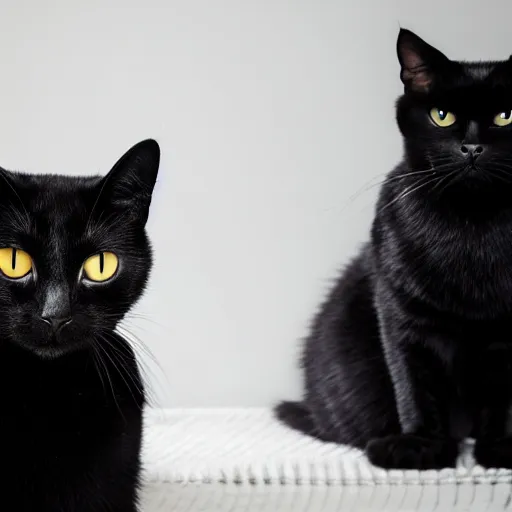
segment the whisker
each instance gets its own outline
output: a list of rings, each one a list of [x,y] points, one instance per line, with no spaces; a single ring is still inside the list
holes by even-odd
[[[441,177],[437,176],[433,178],[423,178],[423,180],[418,186],[418,182],[417,182],[409,187],[404,191],[380,209],[380,213],[392,205],[399,201],[403,199],[412,193],[440,179]]]
[[[114,388],[110,374],[108,370],[108,367],[100,356],[100,360],[101,360],[105,369],[106,375],[109,382],[112,394],[112,396],[116,405],[116,406],[124,420],[126,421],[126,419],[119,405]],[[111,360],[107,352],[104,347],[101,346],[101,344],[98,344],[97,347],[102,350],[105,355]]]
[[[134,386],[141,396],[143,396],[143,391],[138,385],[135,381],[133,377],[127,369],[120,358],[115,354],[120,354],[116,347],[105,337],[100,335],[101,339],[106,343],[115,351],[111,354],[109,354],[108,351],[103,348],[106,356],[107,356],[116,370],[130,392],[135,403],[138,403],[136,398],[131,387],[125,378],[121,369],[125,371],[123,372],[129,377],[132,382]],[[118,364],[113,360],[115,359]]]
[[[371,179],[348,198],[347,202],[344,206],[341,211],[343,211],[358,198],[362,194],[371,190],[388,182],[399,180],[399,179],[416,175],[422,175],[438,171],[442,167],[447,167],[452,160],[451,158],[439,159],[438,165],[432,166],[426,169],[419,169],[395,176],[389,176],[389,172],[379,174]],[[371,183],[380,176],[385,176],[385,178],[375,183]],[[447,163],[440,164],[445,161]]]
[[[105,384],[102,373],[101,368],[99,365],[98,360],[98,354],[97,349],[94,342],[91,344],[93,350],[92,353],[94,365],[101,382],[104,394],[105,395],[106,395],[106,391]]]
[[[511,171],[507,169],[503,169],[496,166],[490,166],[486,165],[486,171],[494,177],[499,179],[503,182],[507,183],[508,184],[512,184],[512,173]]]
[[[126,344],[117,344],[112,348],[122,351],[125,358],[133,359],[139,370],[142,374],[141,376],[145,385],[145,394],[148,402],[155,404],[159,404],[151,384],[155,382],[160,382],[160,380],[147,363],[144,357],[136,357],[135,352],[139,352],[152,360],[155,365],[160,371],[161,375],[166,375],[159,362],[146,344],[134,334],[127,329],[124,325],[118,324],[115,333],[122,338]],[[107,336],[111,335],[112,331],[104,329],[100,332]],[[127,371],[132,381],[133,377],[129,371]]]
[[[120,333],[134,349],[138,350],[150,359],[160,371],[159,373],[167,379],[167,384],[170,384],[166,375],[162,367],[148,346],[139,338],[125,327],[123,326],[118,326]],[[144,380],[147,385],[147,389],[148,399],[152,401],[152,403],[157,403],[156,397],[151,385],[152,382],[160,382],[160,380],[152,369],[141,356],[137,361],[144,376]]]
[[[371,190],[370,189],[390,182],[399,180],[408,177],[419,175],[427,174],[431,174],[437,172],[433,169],[429,169],[427,170],[410,172],[394,176],[389,176],[382,180],[376,183],[371,185],[363,191]]]
[[[445,182],[445,184],[442,188],[438,190],[437,194],[440,196],[454,181],[454,179],[452,179],[455,175],[459,174],[460,171],[461,170],[457,169],[449,173],[441,179],[439,183],[435,184],[431,191],[433,191],[440,185],[444,182]]]

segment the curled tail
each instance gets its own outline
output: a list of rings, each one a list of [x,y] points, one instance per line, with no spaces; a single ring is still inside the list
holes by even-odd
[[[294,429],[311,436],[318,437],[317,429],[313,418],[305,403],[299,402],[283,401],[275,407],[274,412],[277,417],[281,422]]]

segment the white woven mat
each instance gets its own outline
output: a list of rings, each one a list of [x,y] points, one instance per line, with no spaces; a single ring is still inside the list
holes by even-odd
[[[171,511],[182,512],[217,511],[228,512],[311,511],[315,512],[380,510],[421,511],[449,511],[453,510],[476,511],[512,510],[512,472],[504,470],[484,470],[473,463],[469,446],[465,449],[456,469],[438,472],[396,471],[387,472],[371,466],[360,452],[340,446],[318,442],[284,427],[274,420],[270,411],[263,409],[222,409],[190,410],[147,410],[144,455],[147,482],[143,496],[143,512]]]

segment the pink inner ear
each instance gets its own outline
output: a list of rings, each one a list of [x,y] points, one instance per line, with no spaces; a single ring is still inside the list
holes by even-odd
[[[414,72],[408,69],[404,69],[403,74],[403,80],[409,84],[414,89],[427,89],[430,85],[432,80],[428,72],[425,70]]]
[[[411,71],[424,65],[423,61],[416,51],[409,47],[402,48],[402,59],[404,68]]]
[[[402,78],[413,90],[426,90],[431,85],[432,79],[423,60],[415,50],[409,47],[404,47],[401,52],[403,69],[402,74]]]

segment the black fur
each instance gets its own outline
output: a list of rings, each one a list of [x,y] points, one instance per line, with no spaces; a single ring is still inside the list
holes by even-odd
[[[96,177],[78,178],[48,175],[28,175],[0,170],[0,247],[17,247],[29,253],[34,261],[33,271],[25,278],[13,281],[0,273],[0,464],[2,468],[0,483],[0,509],[5,511],[42,512],[136,512],[139,482],[142,415],[145,396],[134,353],[128,342],[113,330],[143,292],[151,269],[151,250],[144,229],[159,163],[159,146],[149,139],[133,147],[105,178]],[[114,277],[105,283],[88,283],[80,272],[85,258],[101,251],[115,252],[121,265]],[[69,317],[70,321],[56,332],[42,317],[43,311],[55,318]]]
[[[512,443],[509,416],[512,404],[512,125],[497,127],[493,119],[503,111],[506,120],[512,110],[512,61],[477,63],[453,62],[408,30],[401,30],[397,45],[405,94],[397,102],[397,122],[404,139],[404,160],[385,180],[379,197],[370,240],[344,272],[315,319],[303,354],[306,388],[302,404],[284,403],[277,407],[277,415],[284,423],[324,440],[348,444],[364,449],[373,463],[386,468],[438,468],[455,465],[458,442],[468,436],[476,438],[475,457],[484,466],[512,468]],[[455,123],[444,128],[435,124],[429,112],[435,107],[456,114]]]

